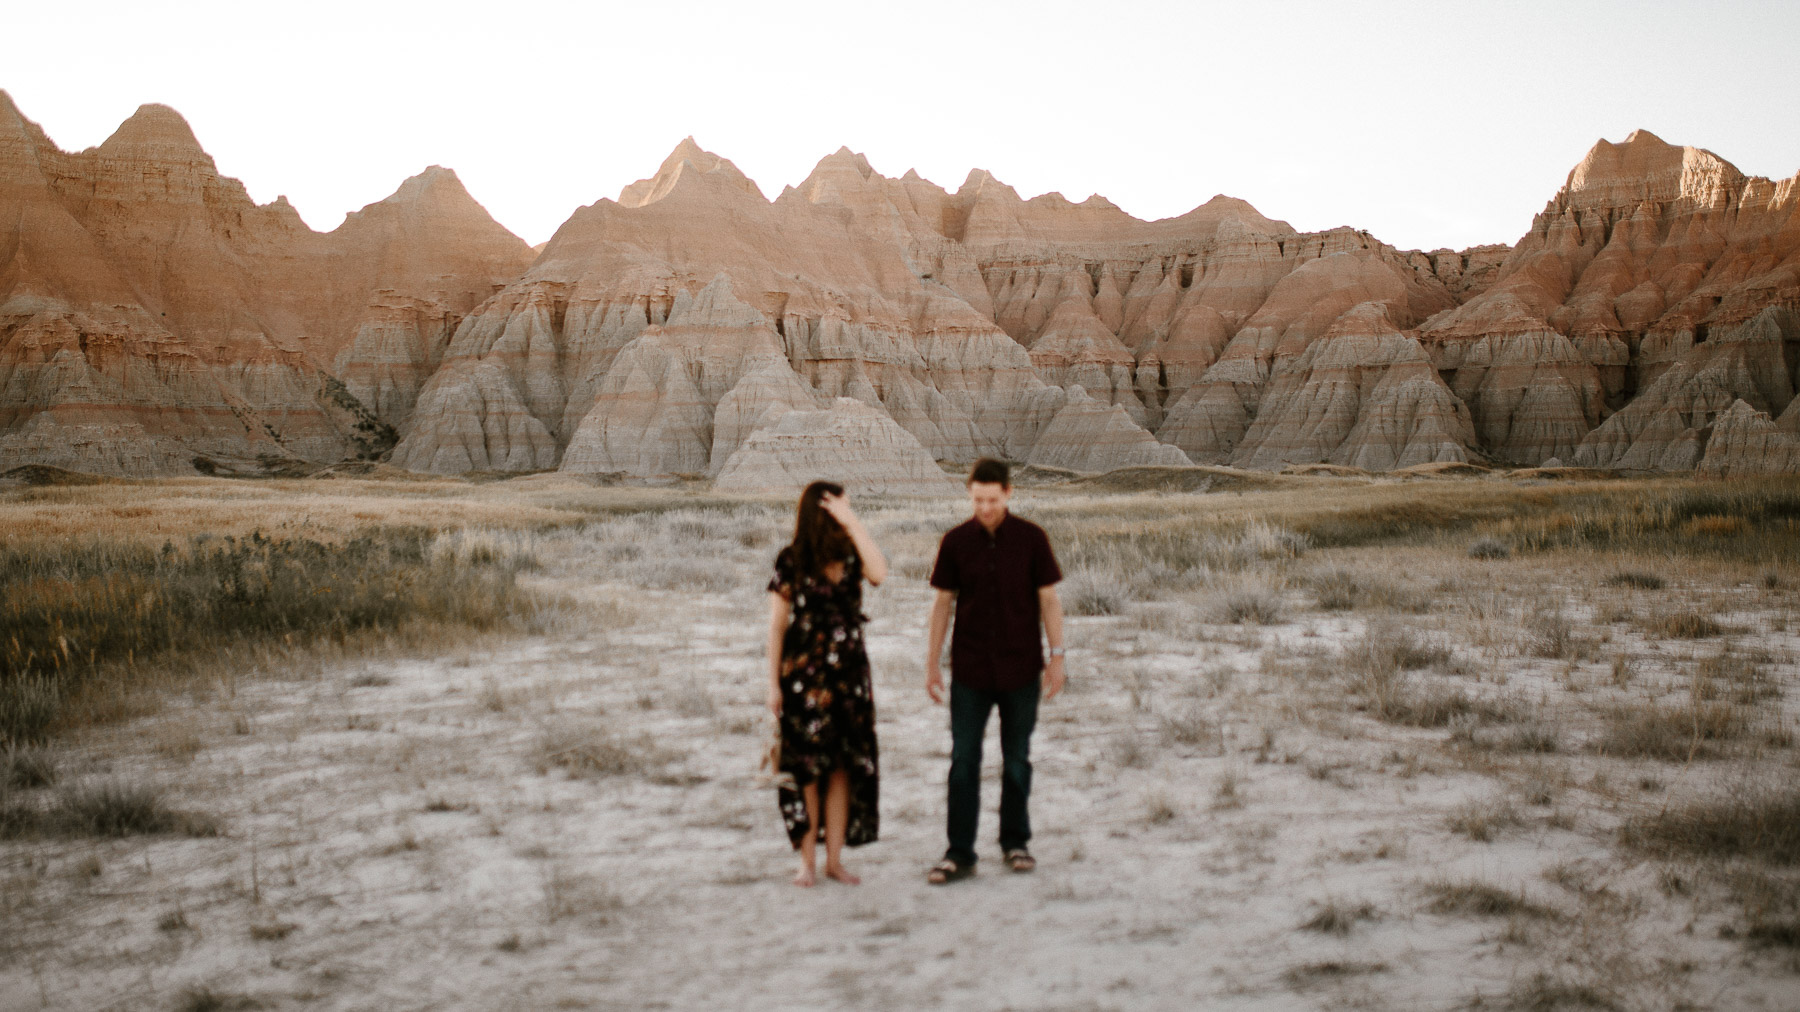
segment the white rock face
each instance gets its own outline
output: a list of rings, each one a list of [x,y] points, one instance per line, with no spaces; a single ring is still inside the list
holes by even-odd
[[[1153,465],[1187,466],[1192,463],[1180,449],[1160,442],[1134,422],[1123,406],[1090,397],[1080,385],[1070,387],[1065,403],[1039,435],[1026,459],[1027,463],[1084,471],[1103,471],[1121,467]]]
[[[714,485],[720,489],[796,492],[813,480],[830,480],[844,485],[849,491],[913,495],[958,495],[963,487],[940,468],[920,443],[883,412],[850,398],[837,398],[827,409],[787,411],[771,426],[754,432],[722,465]]]

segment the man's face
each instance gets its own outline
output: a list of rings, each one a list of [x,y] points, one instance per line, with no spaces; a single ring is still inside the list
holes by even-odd
[[[997,527],[1006,514],[1011,488],[997,483],[971,482],[967,485],[974,516],[984,527],[991,530]]]

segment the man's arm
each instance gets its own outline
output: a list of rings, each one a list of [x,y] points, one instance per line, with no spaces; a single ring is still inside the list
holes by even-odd
[[[1063,646],[1063,612],[1055,584],[1038,587],[1038,594],[1041,619],[1049,646],[1054,651],[1059,651]],[[1053,699],[1064,687],[1066,679],[1066,670],[1063,656],[1059,653],[1052,653],[1047,662],[1044,674],[1044,699]]]
[[[928,655],[926,661],[926,689],[933,702],[942,703],[945,697],[945,689],[940,663],[944,642],[950,621],[955,592],[938,588],[929,618],[928,643]]]

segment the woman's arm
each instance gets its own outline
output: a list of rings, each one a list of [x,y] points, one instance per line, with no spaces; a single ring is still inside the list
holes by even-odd
[[[768,680],[767,704],[771,712],[779,718],[782,708],[782,696],[780,688],[781,660],[783,642],[791,613],[791,603],[779,593],[770,592],[770,617],[767,638]]]
[[[851,507],[846,496],[835,496],[827,494],[820,501],[821,507],[837,520],[851,538],[862,564],[864,576],[872,586],[879,586],[886,579],[888,571],[885,557]]]

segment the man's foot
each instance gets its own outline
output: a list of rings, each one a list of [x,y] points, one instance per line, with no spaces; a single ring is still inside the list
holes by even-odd
[[[792,881],[794,885],[803,888],[812,887],[816,881],[815,869],[812,865],[804,863],[799,866],[798,871]]]
[[[824,873],[827,877],[846,885],[855,886],[861,884],[861,879],[849,871],[841,865],[833,865],[828,863]]]
[[[943,885],[972,875],[975,870],[973,863],[964,864],[951,858],[944,858],[929,870],[927,876],[928,884]]]
[[[1004,859],[1009,868],[1016,873],[1027,873],[1035,870],[1036,864],[1035,858],[1024,847],[1008,849],[1004,854]]]

